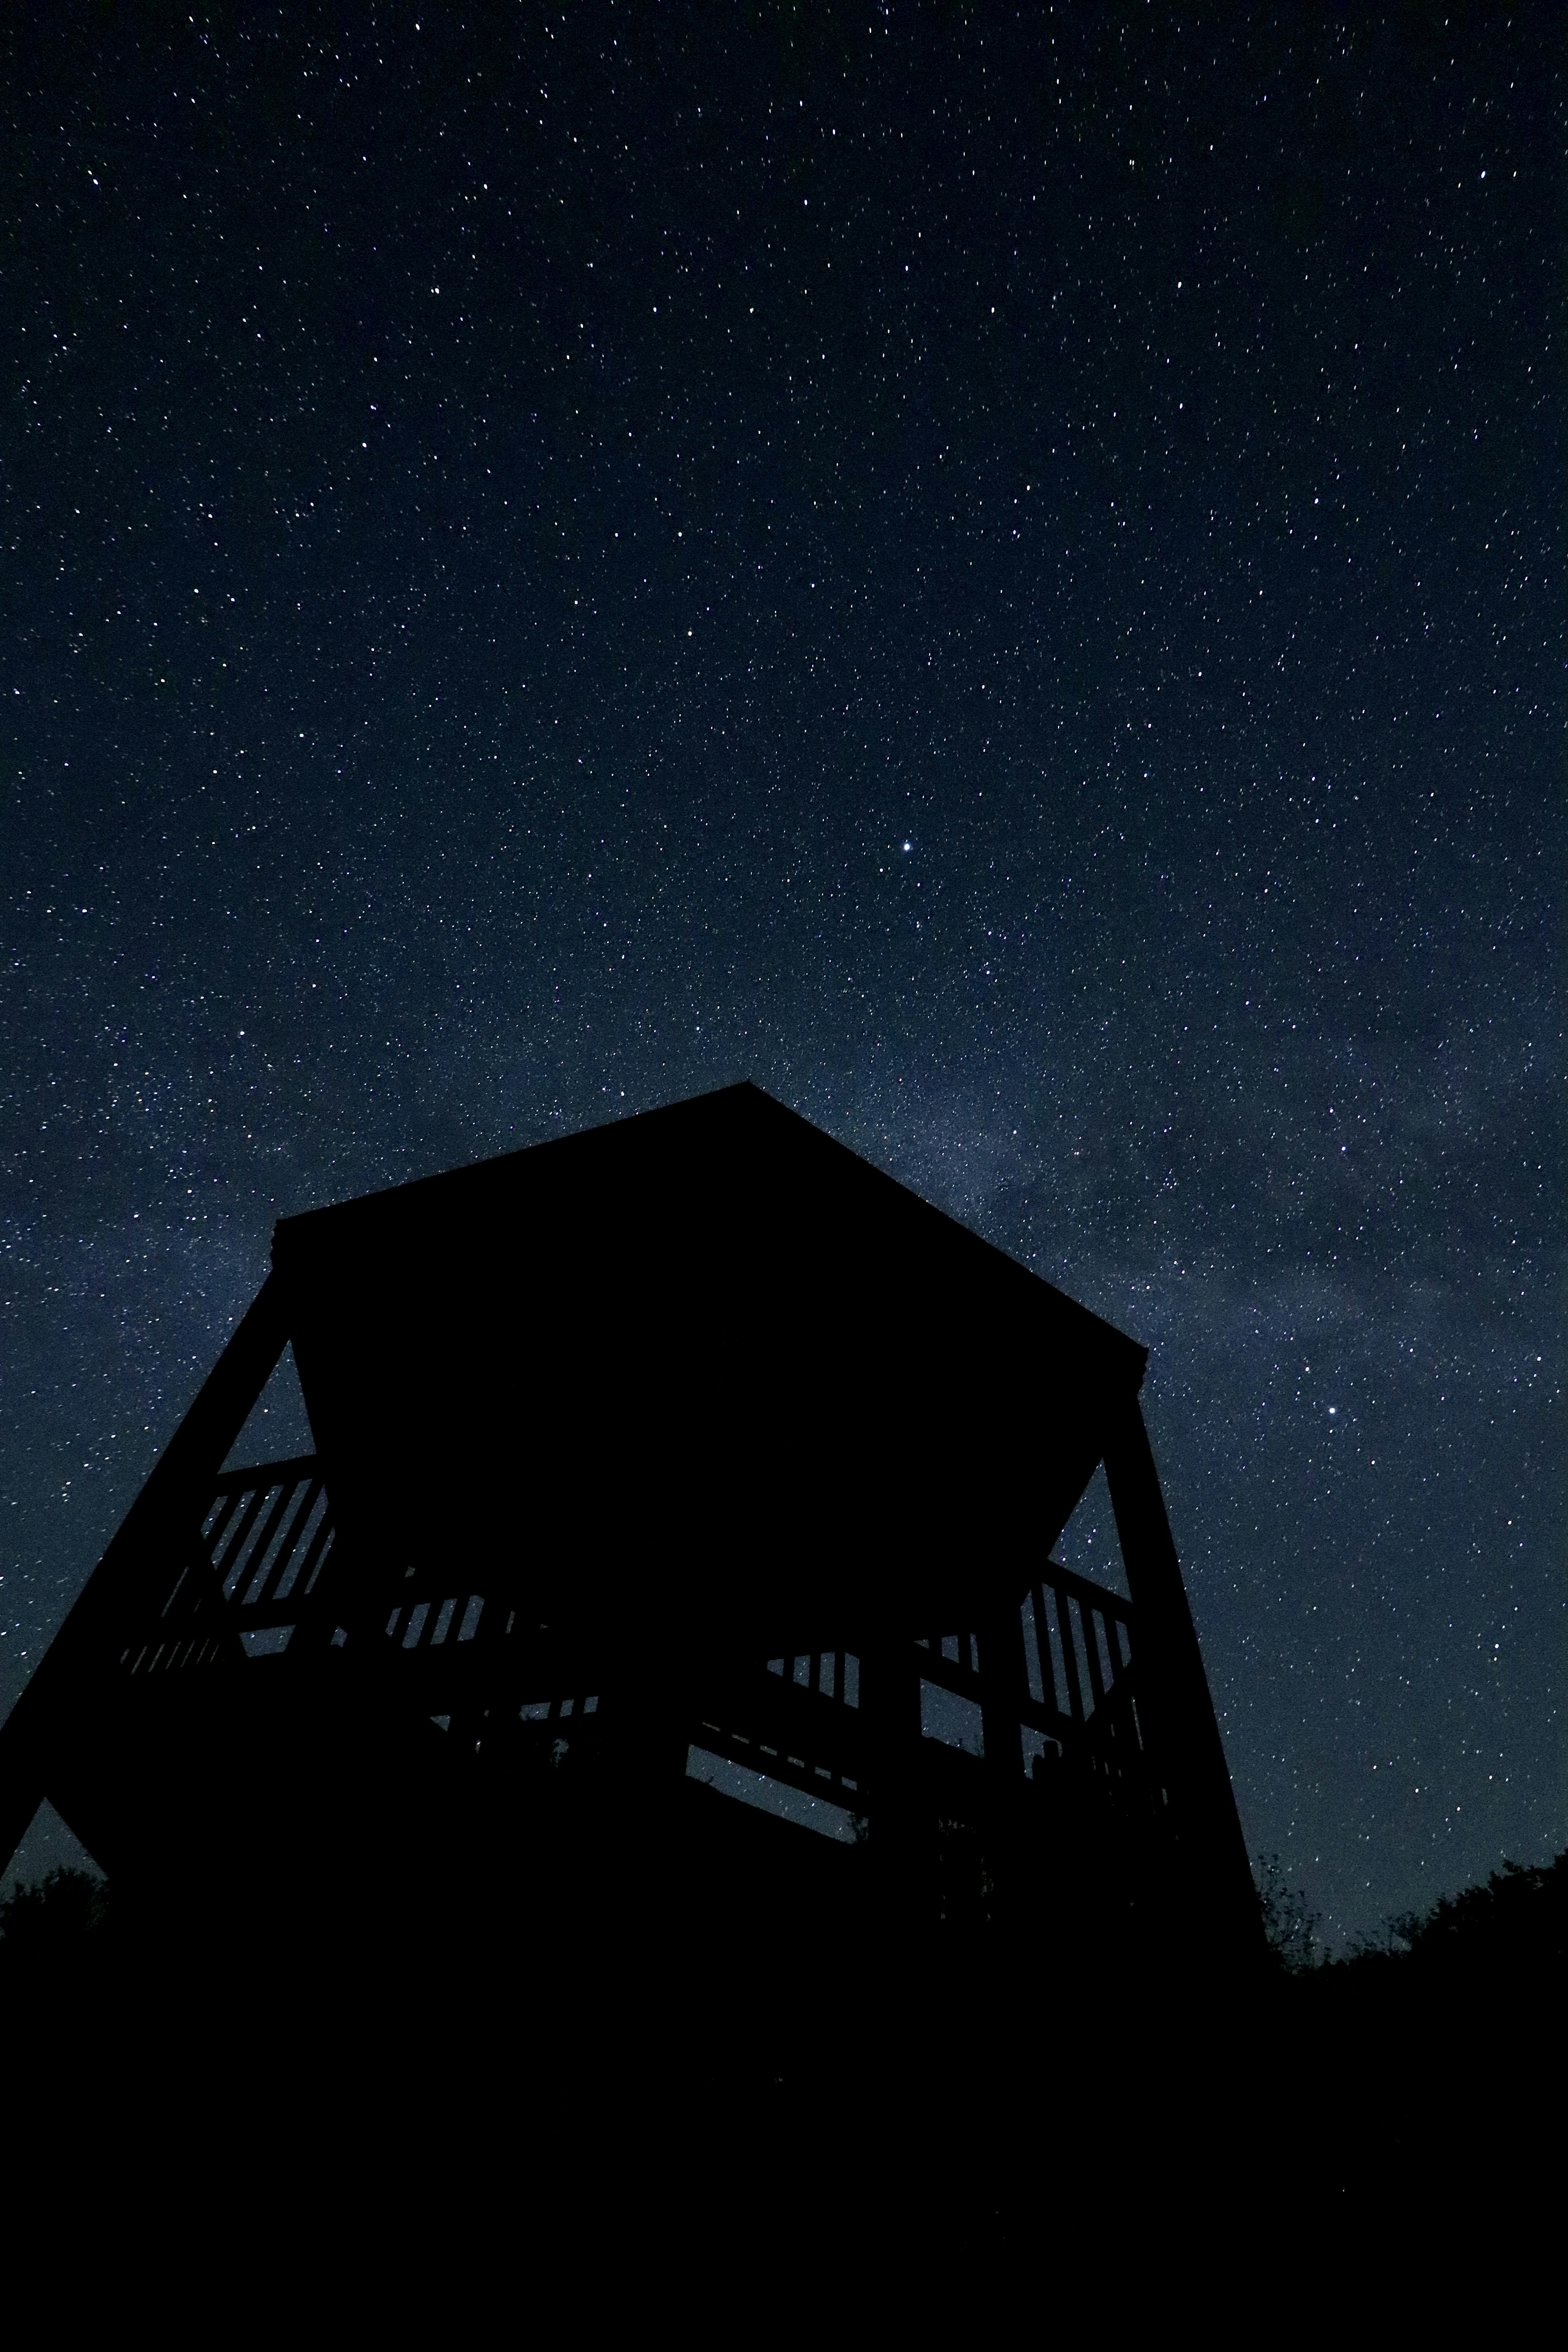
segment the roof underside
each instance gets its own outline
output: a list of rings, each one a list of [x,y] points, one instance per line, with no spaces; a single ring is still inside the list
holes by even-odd
[[[1105,1413],[1138,1389],[1145,1350],[754,1087],[744,1085],[452,1173],[279,1223],[274,1242],[306,1403],[345,1527],[418,1555],[474,1545],[543,1612],[655,1621],[759,1609],[773,1620],[779,1592],[879,1608],[889,1596],[1053,1540],[1100,1455]]]

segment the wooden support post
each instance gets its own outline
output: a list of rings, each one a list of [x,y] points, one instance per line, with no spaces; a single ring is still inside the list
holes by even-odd
[[[885,1923],[896,1931],[908,1924],[918,1885],[924,1825],[920,1779],[921,1727],[918,1655],[911,1642],[892,1635],[860,1647],[859,1706],[864,1737],[865,1773],[863,1786],[872,1848],[872,1860]]]
[[[988,1613],[979,1631],[984,1759],[994,1784],[994,1801],[1008,1800],[1023,1780],[1022,1706],[1028,1695],[1026,1664],[1020,1609],[1005,1605]]]

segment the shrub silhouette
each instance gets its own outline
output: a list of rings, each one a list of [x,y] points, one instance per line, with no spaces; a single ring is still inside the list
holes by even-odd
[[[37,1883],[22,1885],[0,1903],[0,1981],[15,1981],[19,1975],[40,1979],[94,1958],[102,1942],[109,1914],[109,1893],[105,1883],[77,1868],[56,1868]]]
[[[1484,1884],[1439,1899],[1428,1913],[1405,1915],[1392,1923],[1393,1937],[1414,1971],[1426,1977],[1462,1979],[1506,1976],[1514,1980],[1560,1975],[1568,1958],[1568,1853],[1567,1850],[1548,1865],[1534,1866],[1506,1861]]]

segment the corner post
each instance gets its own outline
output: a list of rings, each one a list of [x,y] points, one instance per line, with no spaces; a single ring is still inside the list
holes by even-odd
[[[1216,1717],[1146,1429],[1135,1394],[1117,1409],[1108,1433],[1104,1464],[1136,1622],[1134,1640],[1139,1706],[1149,1734],[1152,1762],[1167,1793],[1177,1870],[1188,1891],[1196,1940],[1214,1953],[1246,1958],[1260,1939],[1251,1872]]]

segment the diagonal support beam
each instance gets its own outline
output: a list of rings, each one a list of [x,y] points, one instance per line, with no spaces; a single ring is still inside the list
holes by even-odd
[[[51,1765],[71,1738],[107,1664],[119,1654],[121,1630],[139,1621],[148,1603],[152,1581],[169,1575],[171,1557],[197,1529],[223,1463],[281,1355],[289,1336],[283,1284],[272,1272],[242,1319],[0,1729],[0,1869],[5,1868],[47,1790]]]
[[[1251,1873],[1221,1737],[1145,1425],[1135,1395],[1120,1409],[1109,1433],[1103,1460],[1138,1628],[1139,1706],[1147,1726],[1157,1777],[1167,1788],[1182,1880],[1187,1891],[1194,1922],[1205,1941],[1243,1955],[1262,1942]]]

